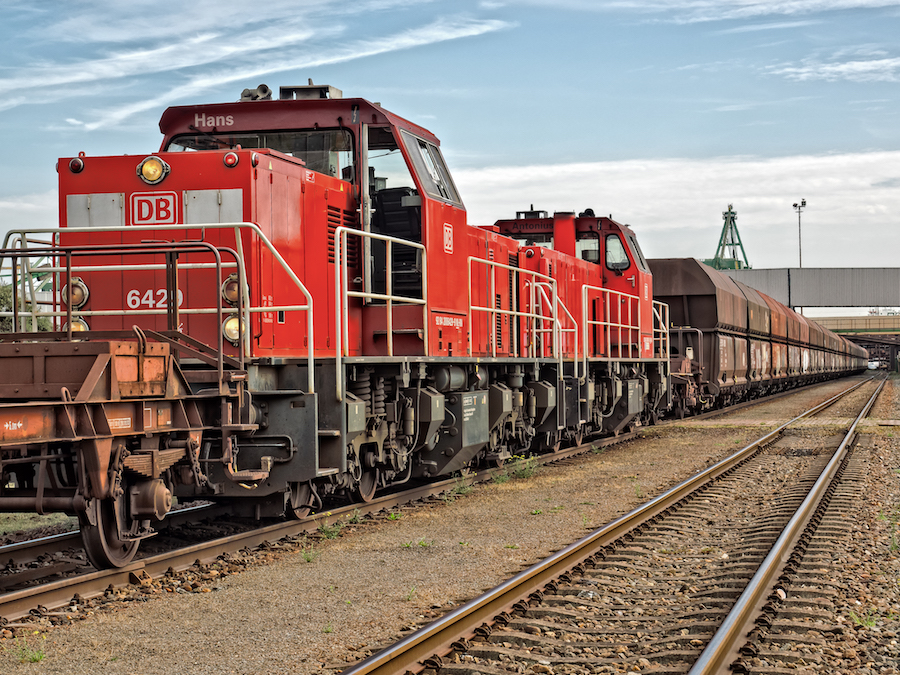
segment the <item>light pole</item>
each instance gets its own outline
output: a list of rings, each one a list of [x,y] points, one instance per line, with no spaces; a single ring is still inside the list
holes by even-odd
[[[800,203],[794,203],[793,208],[798,212],[798,240],[799,262],[799,267],[802,268],[802,246],[801,223],[801,217],[802,209],[806,207],[806,199],[801,199]]]

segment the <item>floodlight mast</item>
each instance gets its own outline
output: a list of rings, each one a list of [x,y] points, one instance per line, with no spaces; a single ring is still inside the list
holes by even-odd
[[[807,204],[805,198],[798,203],[793,203],[793,208],[797,211],[798,217],[798,241],[799,263],[799,267],[802,268],[802,244],[801,221],[801,217],[802,209],[806,207]]]

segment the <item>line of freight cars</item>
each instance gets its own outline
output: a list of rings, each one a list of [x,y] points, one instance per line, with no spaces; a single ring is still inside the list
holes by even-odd
[[[302,517],[331,497],[371,500],[378,490],[535,452],[652,422],[668,407],[674,390],[681,410],[742,398],[762,374],[747,374],[735,358],[771,358],[771,387],[856,367],[836,346],[825,365],[806,335],[787,333],[782,351],[776,320],[741,319],[726,294],[713,294],[720,307],[697,314],[688,299],[676,304],[676,325],[696,324],[703,341],[682,329],[681,355],[693,348],[696,374],[681,361],[676,387],[670,386],[669,320],[633,230],[607,217],[530,211],[486,227],[472,227],[434,134],[362,98],[346,98],[331,86],[282,87],[277,101],[266,86],[246,91],[240,102],[170,107],[159,122],[164,137],[159,152],[143,156],[71,157],[58,161],[60,228],[12,232],[2,252],[16,292],[9,331],[0,337],[0,511],[60,511],[77,515],[89,558],[98,567],[123,567],[171,508],[174,498],[219,500],[248,515]],[[33,303],[35,284],[46,284],[48,299]]]
[[[868,356],[866,350],[799,314],[768,296],[694,259],[650,259],[649,263],[654,279],[654,297],[669,306],[671,323],[670,330],[672,410],[679,417],[711,408],[727,406],[739,401],[865,369]]]

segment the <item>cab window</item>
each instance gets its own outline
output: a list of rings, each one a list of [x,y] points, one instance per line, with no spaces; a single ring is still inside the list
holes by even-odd
[[[432,197],[457,204],[461,204],[460,198],[438,147],[433,144],[402,131],[402,136],[417,175],[425,191]]]
[[[353,182],[355,171],[353,160],[353,146],[351,133],[345,129],[322,130],[272,131],[244,131],[232,133],[208,133],[180,136],[172,140],[168,146],[167,151],[186,151],[242,148],[247,149],[267,148],[301,159],[307,168],[320,173]]]
[[[624,271],[630,267],[630,262],[624,246],[621,240],[617,234],[611,234],[606,236],[606,267],[611,270],[616,271]]]
[[[649,266],[648,266],[638,243],[634,235],[630,233],[627,238],[630,247],[637,264],[641,271],[649,272]]]

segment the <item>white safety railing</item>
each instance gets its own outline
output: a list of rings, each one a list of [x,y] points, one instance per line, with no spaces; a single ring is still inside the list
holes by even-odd
[[[610,358],[640,358],[641,354],[640,344],[642,328],[641,324],[640,297],[596,286],[584,285],[582,289],[582,316],[583,336],[582,341],[585,346],[585,359],[584,368],[587,373],[587,353],[594,350],[587,347],[592,343],[589,338],[591,328],[595,326],[602,336],[599,354],[594,355]],[[599,299],[600,318],[593,319],[587,318],[593,315],[592,306]],[[617,353],[613,354],[614,348]]]
[[[309,393],[314,393],[314,328],[312,296],[290,265],[256,224],[248,222],[129,226],[126,232],[153,232],[159,240],[159,232],[199,232],[198,244],[204,242],[204,232],[208,230],[234,230],[235,250],[239,263],[219,263],[220,269],[241,269],[240,286],[243,300],[242,333],[241,343],[244,357],[250,357],[250,342],[243,333],[249,333],[251,314],[273,314],[279,312],[305,312],[308,338],[307,359]],[[247,277],[248,268],[242,243],[242,232],[250,235],[268,251],[277,265],[281,267],[297,290],[303,295],[304,302],[300,304],[281,304],[251,305]],[[60,235],[76,234],[122,233],[123,229],[118,227],[69,227],[26,230],[22,229],[7,232],[3,245],[4,249],[16,248],[22,251],[22,257],[41,255],[40,247],[32,248],[28,244],[47,245],[48,241],[36,240],[35,237],[48,237],[51,246],[60,246]],[[169,312],[164,299],[161,307],[128,306],[111,310],[71,310],[72,317],[139,315],[163,315]],[[168,266],[164,263],[155,264],[71,265],[72,275],[94,271],[112,272],[147,271],[164,271]],[[56,289],[61,287],[60,278],[67,268],[58,262],[54,265],[41,267],[39,272],[56,275]],[[217,314],[217,307],[188,307],[178,309],[179,315]],[[30,315],[50,317],[58,325],[61,318],[69,315],[67,311],[58,310],[35,312],[33,301]],[[179,270],[215,270],[218,263],[190,263],[177,266]],[[0,266],[0,277],[7,272]],[[0,315],[11,316],[11,312],[4,312]],[[191,243],[196,240],[187,239],[183,243]],[[59,306],[58,301],[54,299],[53,306]],[[2,266],[8,265],[5,257]],[[128,298],[122,297],[123,304]]]
[[[669,316],[669,306],[665,303],[657,301],[653,301],[653,314],[654,318],[653,331],[654,357],[657,358],[668,359],[670,352],[669,325],[670,323]]]
[[[369,232],[341,226],[335,230],[335,288],[336,316],[335,337],[337,400],[342,402],[343,396],[342,358],[349,355],[349,298],[355,298],[385,302],[387,343],[388,356],[393,356],[393,316],[394,306],[421,305],[423,314],[422,325],[425,357],[428,355],[427,258],[423,244],[403,239]],[[359,237],[361,243],[367,241],[376,240],[385,242],[385,293],[379,293],[363,290],[350,290],[347,249],[349,236]],[[398,295],[393,292],[393,246],[401,246],[417,249],[421,263],[421,297]]]
[[[546,320],[552,327],[557,320],[556,311],[556,282],[551,276],[486,259],[469,256],[468,261],[468,279],[469,297],[468,322],[470,334],[467,353],[471,356],[473,351],[472,336],[474,332],[473,313],[486,313],[490,327],[491,353],[496,358],[498,349],[497,325],[496,318],[500,316],[509,316],[511,321],[511,334],[516,334],[514,329],[520,320],[525,320],[525,334],[523,335],[521,356],[538,357],[538,337],[543,332],[536,327]],[[532,296],[530,309],[513,309],[519,306],[519,288],[524,277],[524,285],[536,288],[536,283],[545,283],[552,291],[553,301],[548,303],[548,313],[542,313],[544,307],[538,308]],[[500,270],[505,270],[512,276],[510,310],[497,307],[493,304],[497,294],[497,275]],[[487,281],[486,291],[488,304],[478,305],[475,301],[476,268],[483,267],[485,276],[479,276],[477,282]],[[550,351],[553,358],[558,358],[559,354],[558,336],[552,332]]]
[[[545,303],[552,307],[554,306],[562,310],[571,325],[571,328],[564,328],[559,318],[559,311],[552,311],[554,317],[552,329],[543,329],[554,331],[553,344],[560,345],[557,356],[560,363],[559,373],[563,374],[562,363],[564,359],[565,347],[562,342],[564,333],[572,333],[573,341],[573,350],[574,376],[578,379],[582,378],[579,372],[579,352],[578,325],[571,313],[566,306],[558,297],[555,292],[556,288],[545,282],[536,282],[530,285],[533,290],[531,299],[532,305],[540,307]],[[547,294],[548,289],[553,297],[552,301]],[[535,329],[535,333],[541,332],[541,329]],[[538,311],[539,316],[542,311]]]

